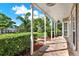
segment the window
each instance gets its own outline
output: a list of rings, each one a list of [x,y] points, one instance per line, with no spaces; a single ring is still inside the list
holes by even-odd
[[[64,23],[64,36],[67,36],[67,23]]]
[[[76,35],[77,37],[76,32],[76,3],[73,7],[72,12],[71,10],[71,15],[72,27],[72,35],[73,43],[75,47],[76,48],[77,48],[77,44],[76,46],[77,43],[77,39]]]
[[[72,20],[72,24],[73,36],[73,42],[75,46],[76,43],[76,21],[74,16]]]
[[[74,17],[72,21],[73,31],[75,31],[76,27],[76,22]]]

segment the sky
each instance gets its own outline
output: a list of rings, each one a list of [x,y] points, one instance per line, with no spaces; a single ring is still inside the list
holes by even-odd
[[[31,3],[0,3],[0,13],[3,13],[9,17],[11,17],[11,19],[15,22],[17,23],[15,24],[19,26],[22,22],[18,19],[16,19],[17,16],[21,16],[24,17],[24,14],[28,12],[31,12],[31,8],[30,7]],[[36,8],[34,8],[34,18],[37,18],[39,16],[44,16],[42,12]],[[28,18],[31,19],[31,16]]]

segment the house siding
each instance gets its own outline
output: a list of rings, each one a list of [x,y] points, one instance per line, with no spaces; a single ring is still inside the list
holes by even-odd
[[[79,4],[77,4],[77,49],[79,52]]]

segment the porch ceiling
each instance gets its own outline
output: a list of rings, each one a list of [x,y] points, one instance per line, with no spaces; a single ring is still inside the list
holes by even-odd
[[[47,6],[47,4],[45,3],[38,3],[36,4],[37,3],[32,4],[41,10],[45,13],[52,17],[56,20],[62,20],[64,18],[69,16],[70,15],[73,4],[74,3],[57,3],[53,6]]]

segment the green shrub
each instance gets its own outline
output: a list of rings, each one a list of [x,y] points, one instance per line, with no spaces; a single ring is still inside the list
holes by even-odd
[[[8,55],[12,56],[18,54],[24,50],[26,49],[27,52],[30,47],[30,32],[28,33],[29,32],[26,33],[20,33],[6,34],[1,34],[0,37],[0,55],[5,56],[10,56]],[[34,37],[38,38],[36,37],[43,37],[44,35],[44,33],[33,32],[35,33],[33,33]]]
[[[0,55],[6,56],[7,55],[13,55],[17,54],[25,49],[27,49],[27,51],[30,47],[30,34],[28,33],[17,33],[13,34],[4,34],[0,35]]]

